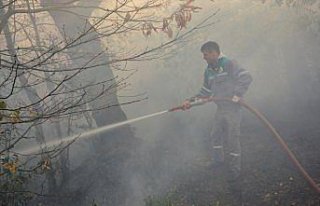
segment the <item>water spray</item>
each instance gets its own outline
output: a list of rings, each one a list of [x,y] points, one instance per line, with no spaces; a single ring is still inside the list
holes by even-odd
[[[179,111],[188,109],[192,107],[202,105],[209,102],[216,101],[233,101],[229,98],[211,97],[205,97],[203,98],[197,98],[190,102],[190,103],[187,107],[184,105],[180,106],[167,110],[147,115],[117,123],[94,129],[80,134],[67,137],[57,140],[53,140],[48,142],[44,145],[39,145],[21,151],[18,153],[27,154],[31,154],[37,152],[42,148],[51,147],[60,145],[80,139],[91,138],[96,136],[94,135],[111,130],[119,127],[139,121],[146,119],[151,118],[165,114],[171,112]],[[320,195],[320,188],[317,184],[307,172],[291,151],[288,146],[280,135],[267,119],[259,111],[247,104],[241,99],[237,102],[256,116],[271,132],[284,151],[288,156],[290,160],[306,180],[315,191]]]
[[[53,147],[61,145],[64,145],[79,139],[84,139],[91,138],[95,137],[95,135],[123,126],[129,124],[146,119],[162,115],[169,112],[169,110],[164,110],[166,111],[157,112],[152,114],[146,115],[136,118],[108,125],[94,129],[78,134],[77,134],[59,139],[48,141],[44,144],[40,145],[36,145],[36,146],[21,150],[16,153],[19,153],[25,155],[30,155],[41,152],[41,148]]]
[[[39,145],[18,151],[16,152],[24,155],[41,154],[41,149],[44,148],[52,147],[56,147],[60,145],[65,145],[76,140],[81,139],[93,138],[98,134],[126,125],[150,118],[151,118],[165,114],[169,112],[179,111],[180,110],[184,110],[184,106],[179,106],[174,108],[151,114],[146,115],[132,119],[112,124],[97,128],[84,132],[80,134],[76,134],[71,136],[65,137],[61,139],[56,139],[49,141],[48,140],[45,144]],[[190,103],[190,107],[198,106],[206,103],[212,100],[208,98],[198,98],[196,99]]]

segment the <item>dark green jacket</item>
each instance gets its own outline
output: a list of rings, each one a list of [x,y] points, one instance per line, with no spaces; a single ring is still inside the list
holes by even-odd
[[[208,65],[204,73],[204,80],[203,85],[199,92],[196,96],[198,97],[205,96],[230,97],[231,98],[235,95],[241,97],[243,97],[252,81],[252,77],[248,71],[240,67],[236,62],[231,60],[224,56],[219,58],[217,65]],[[237,104],[230,102],[217,102],[217,106],[223,108],[228,108],[233,107]]]

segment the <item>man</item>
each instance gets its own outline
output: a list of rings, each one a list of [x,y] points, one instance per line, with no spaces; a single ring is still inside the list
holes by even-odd
[[[217,110],[215,115],[213,128],[211,134],[213,153],[213,161],[214,165],[225,165],[229,185],[233,193],[241,194],[240,183],[241,158],[240,135],[241,107],[238,103],[246,92],[252,80],[252,78],[249,72],[239,67],[236,62],[232,61],[227,57],[221,54],[219,46],[216,42],[209,41],[202,45],[201,50],[204,59],[208,64],[204,74],[204,80],[203,85],[199,93],[194,97],[185,101],[183,105],[184,109],[190,108],[190,103],[199,97],[207,97],[211,96],[228,98],[233,101],[216,101],[217,106]]]

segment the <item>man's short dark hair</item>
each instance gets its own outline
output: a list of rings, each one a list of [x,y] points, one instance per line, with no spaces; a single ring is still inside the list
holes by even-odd
[[[216,51],[219,55],[220,53],[220,49],[219,45],[215,42],[211,41],[210,41],[206,42],[206,43],[202,45],[201,50],[201,52],[207,51],[209,52]]]

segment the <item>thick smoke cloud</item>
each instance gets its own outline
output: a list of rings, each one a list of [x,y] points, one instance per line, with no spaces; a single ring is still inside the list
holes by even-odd
[[[141,103],[124,108],[129,118],[162,110],[179,104],[185,99],[195,94],[201,86],[203,74],[206,65],[200,53],[200,46],[209,39],[219,42],[225,55],[237,60],[243,67],[251,72],[254,80],[245,98],[249,103],[255,106],[269,117],[274,123],[290,121],[302,122],[307,120],[318,121],[317,116],[318,112],[317,105],[319,98],[316,91],[319,87],[319,38],[314,32],[307,29],[299,14],[293,9],[262,4],[255,1],[216,1],[216,3],[203,2],[204,12],[193,22],[196,22],[214,10],[220,8],[214,25],[199,31],[169,58],[145,63],[133,63],[128,65],[139,70],[132,80],[132,88],[128,91],[134,93],[147,92],[149,99]],[[172,114],[148,121],[138,123],[132,126],[136,129],[136,135],[145,142],[140,149],[141,167],[135,171],[124,171],[125,175],[130,176],[131,181],[128,190],[133,191],[128,198],[128,202],[136,201],[137,206],[149,194],[162,193],[172,186],[170,181],[178,176],[179,172],[203,158],[210,157],[207,146],[210,141],[208,137],[211,127],[214,114],[215,106],[210,104],[184,112]],[[244,123],[252,126],[256,125],[255,119],[244,111]],[[159,41],[159,37],[151,37],[147,43]]]

